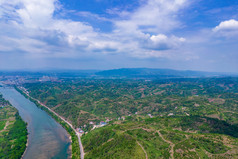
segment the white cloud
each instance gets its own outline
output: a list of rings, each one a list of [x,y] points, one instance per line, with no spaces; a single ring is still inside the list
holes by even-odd
[[[51,22],[53,14],[55,10],[55,5],[56,0],[21,0],[22,8],[17,10],[17,12],[25,25],[29,27],[44,27],[48,25]]]
[[[230,20],[221,22],[221,23],[212,30],[217,31],[228,30],[226,31],[238,30],[238,21],[237,21],[233,19]]]
[[[90,12],[82,11],[72,11],[70,12],[74,12],[76,16],[77,15],[81,17],[91,18],[92,19],[102,21],[109,21],[110,23],[111,20],[107,18],[99,16],[98,14],[94,14]]]
[[[185,6],[187,1],[185,0],[148,0],[146,4],[140,7],[132,13],[128,15],[126,15],[130,17],[125,20],[117,21],[115,23],[119,30],[121,29],[123,30],[130,29],[128,30],[136,29],[140,30],[143,32],[151,32],[158,33],[171,31],[171,30],[180,26],[180,22],[177,19],[177,12]]]
[[[180,28],[181,24],[177,18],[177,13],[189,3],[185,0],[148,0],[141,6],[137,9],[130,13],[123,11],[123,17],[120,13],[121,19],[114,21],[115,27],[113,36],[120,40],[123,46],[127,52],[133,56],[138,56],[143,57],[143,52],[146,57],[151,56],[166,56],[164,51],[177,48],[184,42],[183,38],[176,37],[175,35],[166,35],[171,33],[175,29]],[[163,53],[159,52],[163,50]],[[115,11],[118,12],[118,10]]]
[[[149,0],[132,12],[122,11],[127,17],[123,16],[119,19],[111,21],[115,27],[111,33],[104,33],[96,31],[91,25],[83,22],[64,19],[55,18],[54,14],[59,5],[57,0],[11,0],[13,1],[2,0],[0,3],[0,27],[11,28],[16,31],[14,33],[6,32],[4,33],[0,32],[0,40],[5,40],[4,44],[12,44],[10,50],[18,50],[32,54],[37,53],[43,56],[57,55],[58,54],[66,56],[79,56],[83,52],[88,53],[92,52],[99,53],[126,53],[132,56],[141,57],[157,56],[155,57],[167,56],[167,50],[178,48],[184,42],[184,38],[177,37],[173,35],[167,35],[175,28],[180,27],[180,23],[177,19],[176,14],[187,4],[187,0]],[[95,18],[107,21],[108,20],[87,12],[78,12],[84,16],[92,16]],[[0,51],[8,50],[4,45],[0,45]],[[10,38],[6,38],[9,36],[13,36]]]
[[[149,40],[148,43],[148,48],[155,50],[166,50],[178,47],[181,43],[185,42],[185,39],[183,38],[179,38],[174,36],[170,37],[167,37],[167,36],[163,34],[158,34],[160,35],[152,35]]]
[[[214,32],[221,36],[230,37],[234,37],[238,35],[238,21],[237,21],[233,19],[225,21],[222,22],[217,26],[213,29]]]

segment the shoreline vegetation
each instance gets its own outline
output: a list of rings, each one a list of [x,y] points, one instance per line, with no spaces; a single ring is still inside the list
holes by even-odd
[[[10,103],[3,98],[1,94],[0,95],[0,99],[1,105],[5,106],[1,106],[0,121],[2,128],[1,126],[0,135],[0,158],[3,159],[7,159],[12,158],[19,159],[23,157],[27,147],[28,140],[27,123],[23,121],[19,114],[17,109],[13,107]]]
[[[22,154],[21,159],[23,159],[24,156],[27,150],[29,143],[29,134],[27,134],[27,138],[26,147],[24,153]]]
[[[35,99],[34,99],[26,94],[26,93],[17,87],[14,87],[15,89],[25,97],[35,104],[36,104],[36,106],[48,113],[52,118],[56,120],[56,122],[57,122],[67,131],[70,136],[70,140],[72,141],[71,146],[72,152],[71,157],[72,155],[72,159],[83,159],[84,157],[84,153],[79,153],[82,151],[80,150],[81,148],[83,152],[83,147],[81,146],[80,148],[79,143],[80,137],[76,134],[75,130],[61,117],[58,115],[57,117],[56,113],[49,109],[48,107],[44,106],[41,104]]]

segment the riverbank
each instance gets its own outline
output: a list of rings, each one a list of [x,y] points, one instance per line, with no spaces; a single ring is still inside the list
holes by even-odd
[[[72,145],[72,158],[75,159],[81,158],[82,159],[84,158],[84,154],[83,147],[81,142],[80,135],[75,129],[72,125],[72,124],[67,121],[62,117],[45,105],[38,100],[32,97],[26,92],[24,90],[17,87],[15,87],[15,89],[28,99],[34,103],[37,104],[35,105],[45,111],[60,124],[61,124],[64,129],[68,132],[71,137]]]
[[[24,152],[21,157],[21,159],[23,159],[25,154],[26,154],[27,149],[29,144],[29,135],[28,133],[27,138],[26,147]]]
[[[23,155],[26,149],[28,137],[27,132],[27,123],[24,122],[20,116],[17,109],[12,106],[6,99],[5,100],[1,94],[0,95],[0,123],[0,158],[21,158]]]

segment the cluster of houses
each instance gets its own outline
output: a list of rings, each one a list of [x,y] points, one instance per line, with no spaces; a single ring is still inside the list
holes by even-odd
[[[151,118],[152,118],[154,117],[150,114],[147,115]]]
[[[121,117],[119,117],[118,120],[125,120],[125,117],[123,116]]]
[[[104,126],[108,124],[109,121],[112,121],[110,119],[106,119],[106,122],[102,121],[97,125],[95,125],[93,121],[90,121],[89,124],[94,126],[93,127],[91,130],[94,130],[95,128],[99,128]],[[84,134],[85,132],[80,128],[77,129],[77,130],[80,134]],[[125,120],[125,117],[123,116],[121,117],[119,117],[118,120]],[[146,114],[151,118],[153,118],[152,114]],[[169,113],[168,116],[172,116],[175,114],[173,113]],[[137,115],[139,113],[136,112],[135,114]],[[189,114],[186,113],[186,115],[190,116],[189,115]],[[130,116],[131,116],[131,114],[127,115]],[[83,126],[86,127],[86,125]]]
[[[175,114],[173,113],[169,113],[168,116],[173,116]]]
[[[91,121],[91,122],[88,123],[94,126],[93,127],[92,130],[96,128],[102,127],[108,124],[107,122],[109,122],[111,120],[106,120],[108,121],[106,122],[102,121],[97,125],[93,125],[95,124]],[[84,134],[85,132],[80,128],[77,129],[77,130],[80,134]]]
[[[77,131],[81,134],[85,133],[84,132],[81,128],[78,128]]]

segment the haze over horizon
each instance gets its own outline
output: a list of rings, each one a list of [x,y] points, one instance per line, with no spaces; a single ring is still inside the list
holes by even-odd
[[[214,72],[238,72],[238,0],[232,0],[227,1],[221,0],[108,0],[40,0],[13,0],[9,1],[5,0],[0,0],[0,70],[30,70],[53,69],[95,69],[104,70],[120,68],[166,68],[180,70],[194,70]]]

